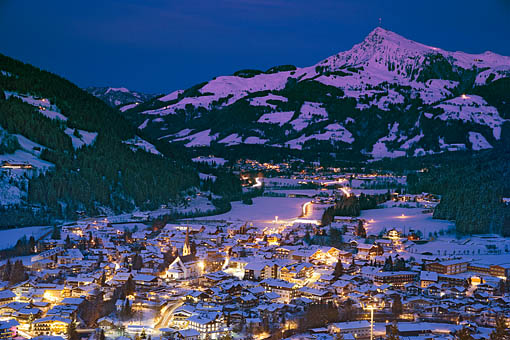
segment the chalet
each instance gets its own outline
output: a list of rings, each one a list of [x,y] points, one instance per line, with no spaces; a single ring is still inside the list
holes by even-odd
[[[357,245],[358,255],[358,257],[362,259],[369,260],[374,257],[379,256],[381,256],[384,252],[382,246],[381,246],[374,244],[366,244],[362,243]]]
[[[144,274],[137,274],[135,275],[134,275],[133,279],[136,285],[140,288],[147,288],[154,287],[158,285],[158,279],[156,276]]]
[[[7,304],[13,301],[16,296],[16,294],[9,290],[3,290],[5,291],[0,291],[0,306],[3,305]]]
[[[333,334],[340,333],[345,337],[347,335],[352,335],[355,339],[364,338],[370,338],[370,322],[365,320],[360,321],[342,322],[337,323],[333,323],[328,326],[329,332]]]
[[[189,329],[194,330],[200,333],[201,337],[206,338],[217,338],[220,333],[222,333],[222,323],[219,318],[219,315],[212,313],[204,313],[197,315],[193,315],[187,319]]]
[[[396,286],[403,286],[407,283],[415,281],[418,275],[416,272],[406,271],[398,271],[396,272],[380,272],[374,275],[374,282],[380,284],[388,284]]]
[[[426,270],[436,272],[442,274],[453,275],[465,272],[468,270],[468,262],[463,260],[449,260],[451,261],[436,262],[430,263],[426,265]]]
[[[98,318],[97,323],[98,327],[104,331],[110,330],[115,328],[115,324],[113,320],[107,317],[103,317],[99,319]]]
[[[17,327],[19,326],[19,322],[13,319],[9,319],[11,320],[4,321],[0,321],[0,339],[13,339],[18,335],[17,332]]]
[[[290,301],[297,297],[298,297],[299,293],[295,284],[283,280],[275,279],[266,279],[261,282],[261,286],[265,288],[266,292],[274,292],[280,296],[279,300],[285,303],[290,303]]]
[[[3,161],[1,167],[1,168],[6,169],[32,169],[33,167],[29,162],[25,162],[7,161]]]
[[[305,279],[312,277],[314,272],[313,265],[309,263],[304,262],[302,263],[294,264],[282,267],[280,271],[280,278],[286,281],[296,283]]]
[[[195,329],[185,329],[177,331],[174,331],[171,336],[170,339],[179,340],[199,340],[200,338],[200,332]]]
[[[507,264],[494,265],[490,265],[490,269],[489,274],[492,276],[505,279],[510,279],[510,263],[505,263]]]
[[[332,247],[322,247],[318,249],[310,256],[310,260],[314,260],[320,262],[328,262],[335,261],[339,258],[340,252],[340,250],[336,248]]]
[[[436,284],[438,281],[438,275],[436,272],[422,271],[420,273],[420,286],[421,288],[425,288],[429,286],[431,284]]]
[[[305,297],[315,302],[316,303],[327,303],[331,301],[333,296],[333,294],[327,290],[323,289],[316,289],[308,287],[303,287],[299,289],[299,294],[303,297]]]
[[[71,323],[71,319],[54,315],[55,316],[48,316],[34,321],[33,324],[34,333],[38,335],[63,335],[67,334],[67,330],[68,326]]]
[[[262,280],[268,278],[278,278],[278,265],[270,262],[264,261],[255,261],[247,264],[244,269],[245,271],[244,278],[247,280]]]

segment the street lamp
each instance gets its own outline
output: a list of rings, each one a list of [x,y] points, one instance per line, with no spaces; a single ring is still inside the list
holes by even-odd
[[[371,314],[370,323],[370,340],[373,340],[374,317],[374,310],[378,308],[377,301],[377,299],[376,298],[373,302],[369,302],[361,303],[361,307],[365,310],[370,310],[370,316]]]

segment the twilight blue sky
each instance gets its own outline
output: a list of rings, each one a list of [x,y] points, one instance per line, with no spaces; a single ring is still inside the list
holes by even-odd
[[[402,1],[320,0],[122,0],[107,1],[57,0],[41,1],[0,0],[0,52],[59,74],[82,86],[124,86],[134,90],[159,93],[187,87],[219,75],[231,74],[237,70],[245,68],[266,69],[274,65],[289,64],[308,66],[360,42],[378,23],[378,18],[382,17],[384,27],[413,40],[447,49],[478,53],[488,50],[510,56],[510,0],[461,1],[453,0]]]

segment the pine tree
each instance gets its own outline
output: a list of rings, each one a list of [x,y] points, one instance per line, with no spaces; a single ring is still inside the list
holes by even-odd
[[[505,317],[502,315],[497,315],[496,320],[496,328],[491,332],[489,340],[510,340],[510,329],[507,327]]]
[[[103,270],[100,280],[100,286],[103,287],[106,285],[106,274]]]
[[[344,337],[342,333],[338,332],[335,337],[335,340],[344,340]]]
[[[333,275],[335,278],[336,279],[337,279],[344,274],[344,270],[342,262],[339,258],[338,260],[335,267]]]
[[[142,257],[138,254],[135,254],[133,260],[133,264],[132,268],[135,270],[140,270],[143,266],[143,261]]]
[[[146,329],[142,329],[142,331],[140,335],[140,338],[143,340],[145,340],[147,336],[145,330]]]
[[[70,340],[79,340],[79,337],[76,331],[76,325],[74,321],[72,321],[67,327],[67,339]]]
[[[498,292],[502,297],[505,294],[506,290],[506,280],[500,279],[498,283]]]
[[[474,340],[474,337],[472,336],[472,332],[469,328],[465,327],[462,328],[462,329],[456,332],[455,337],[456,340]]]
[[[35,252],[36,246],[36,242],[34,236],[32,235],[29,240],[29,244],[30,252],[33,253]]]
[[[71,242],[69,234],[66,236],[65,243],[65,248],[68,249],[71,247]]]
[[[56,225],[54,225],[51,237],[54,240],[59,240],[61,239],[61,235],[60,230]]]
[[[101,329],[99,336],[99,340],[105,340],[105,334],[103,329]]]
[[[21,260],[17,260],[14,264],[14,265],[11,272],[9,280],[11,284],[15,284],[24,281],[26,278],[25,268]]]
[[[3,281],[10,281],[11,273],[12,269],[12,265],[10,261],[10,259],[8,259],[4,267],[2,278]]]
[[[400,295],[396,294],[393,299],[392,307],[392,311],[394,315],[397,318],[401,313],[402,315],[403,307]]]
[[[386,340],[400,340],[398,327],[397,327],[396,323],[393,324],[387,327],[387,329]]]
[[[304,242],[308,244],[310,244],[311,240],[311,237],[309,232],[307,231],[303,239]]]
[[[129,277],[125,284],[125,294],[128,295],[133,295],[133,294],[136,290],[136,286],[134,281],[133,280],[131,276],[129,276]]]

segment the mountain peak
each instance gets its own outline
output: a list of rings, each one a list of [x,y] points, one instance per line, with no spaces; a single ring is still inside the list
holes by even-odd
[[[436,50],[438,49],[428,46],[424,45],[408,39],[392,31],[385,29],[381,27],[377,27],[369,33],[362,43],[362,44],[367,45],[379,45],[381,44],[392,45],[396,47],[406,48],[416,50]]]

